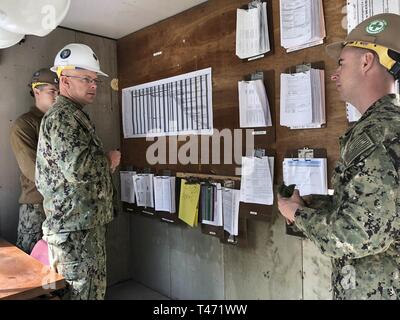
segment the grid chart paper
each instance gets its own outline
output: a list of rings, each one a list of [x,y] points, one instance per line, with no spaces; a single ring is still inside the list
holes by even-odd
[[[195,134],[196,135],[213,135],[212,82],[212,72],[211,68],[205,69],[169,78],[123,89],[122,94],[123,126],[124,138],[135,138],[152,137]]]

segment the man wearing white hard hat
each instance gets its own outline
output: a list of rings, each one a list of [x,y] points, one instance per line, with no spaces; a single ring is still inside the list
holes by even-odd
[[[332,259],[332,279],[333,295],[335,299],[381,299],[400,300],[400,99],[395,88],[395,80],[400,78],[400,15],[385,13],[368,18],[351,31],[344,41],[327,46],[327,53],[338,61],[338,67],[331,78],[335,83],[341,99],[354,105],[362,115],[361,119],[340,138],[340,156],[332,180],[334,196],[314,195],[307,199],[302,199],[297,191],[289,198],[280,197],[278,201],[279,210],[285,218],[294,223],[326,255]]]
[[[68,44],[57,54],[52,71],[57,73],[59,78],[60,94],[54,106],[44,117],[42,121],[39,140],[36,167],[36,186],[44,198],[43,204],[47,219],[43,222],[43,233],[49,247],[49,262],[54,269],[65,277],[70,286],[70,299],[104,299],[106,287],[106,259],[105,238],[106,226],[113,218],[113,188],[111,174],[120,163],[120,151],[104,152],[102,144],[88,115],[82,110],[84,106],[93,103],[97,92],[97,87],[101,81],[98,76],[108,76],[100,68],[99,60],[91,48],[83,44]]]

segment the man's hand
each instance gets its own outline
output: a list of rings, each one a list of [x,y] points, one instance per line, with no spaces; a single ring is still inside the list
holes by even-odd
[[[113,151],[109,151],[107,156],[110,164],[110,169],[112,173],[113,173],[118,166],[119,166],[121,158],[121,152],[116,150],[111,150]]]
[[[286,219],[288,222],[293,223],[295,220],[295,214],[296,210],[305,206],[304,202],[300,196],[298,189],[294,190],[293,195],[289,198],[285,198],[281,196],[278,193],[278,208],[281,213]]]

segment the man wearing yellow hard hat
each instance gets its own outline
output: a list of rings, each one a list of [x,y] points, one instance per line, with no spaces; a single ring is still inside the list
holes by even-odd
[[[341,99],[354,105],[362,115],[361,119],[340,138],[340,157],[334,172],[332,183],[334,190],[334,196],[313,196],[309,199],[302,199],[297,190],[291,198],[280,198],[277,203],[283,216],[297,225],[320,249],[322,253],[332,258],[333,271],[332,278],[334,299],[400,299],[400,100],[395,87],[395,81],[400,75],[400,16],[395,14],[380,14],[367,19],[358,25],[347,37],[344,41],[327,46],[327,53],[338,61],[339,66],[331,78],[335,82]]]
[[[68,44],[57,54],[52,70],[58,74],[60,85],[60,95],[52,109],[43,117],[39,140],[36,167],[36,185],[44,198],[43,202],[46,218],[43,224],[43,234],[49,248],[49,262],[54,269],[65,277],[70,287],[70,299],[104,299],[106,287],[106,255],[105,240],[106,226],[113,218],[113,188],[111,174],[120,163],[120,151],[104,152],[103,145],[89,117],[83,110],[84,106],[94,102],[101,81],[97,76],[108,76],[100,68],[99,60],[91,48],[83,44]]]
[[[36,155],[41,119],[54,103],[58,94],[58,79],[56,75],[47,68],[43,68],[34,73],[29,83],[29,91],[35,102],[30,111],[20,116],[13,124],[10,134],[10,142],[21,172],[20,180],[21,188],[21,194],[19,200],[20,204],[17,239],[17,246],[28,254],[30,254],[34,246],[42,237],[42,224],[45,218],[42,203],[43,199],[41,195],[37,190],[35,186],[35,169]]]

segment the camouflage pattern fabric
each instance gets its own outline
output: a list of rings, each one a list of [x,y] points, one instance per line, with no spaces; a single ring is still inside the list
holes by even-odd
[[[46,215],[46,219],[43,225],[43,234],[48,235],[91,229],[101,225],[105,225],[113,219],[113,185],[108,161],[104,152],[102,143],[95,131],[94,127],[87,114],[82,111],[82,106],[60,95],[53,107],[44,117],[41,124],[38,147],[35,178],[36,186],[44,198],[43,204]]]
[[[332,179],[335,192],[333,196],[316,196],[312,204],[296,212],[295,224],[318,246],[322,253],[332,258],[333,269],[332,282],[335,299],[400,299],[400,235],[399,169],[400,163],[400,103],[398,95],[388,95],[378,101],[366,111],[362,117],[340,140],[340,157]]]
[[[20,204],[19,214],[18,231],[17,241],[16,245],[22,250],[28,254],[30,254],[34,246],[42,237],[42,224],[46,217],[43,208],[41,204]]]
[[[106,269],[105,226],[101,226],[87,230],[54,234],[49,236],[44,236],[49,248],[49,261],[52,268],[66,279],[69,290],[64,295],[63,299],[79,300],[103,300],[105,295],[106,287]]]

